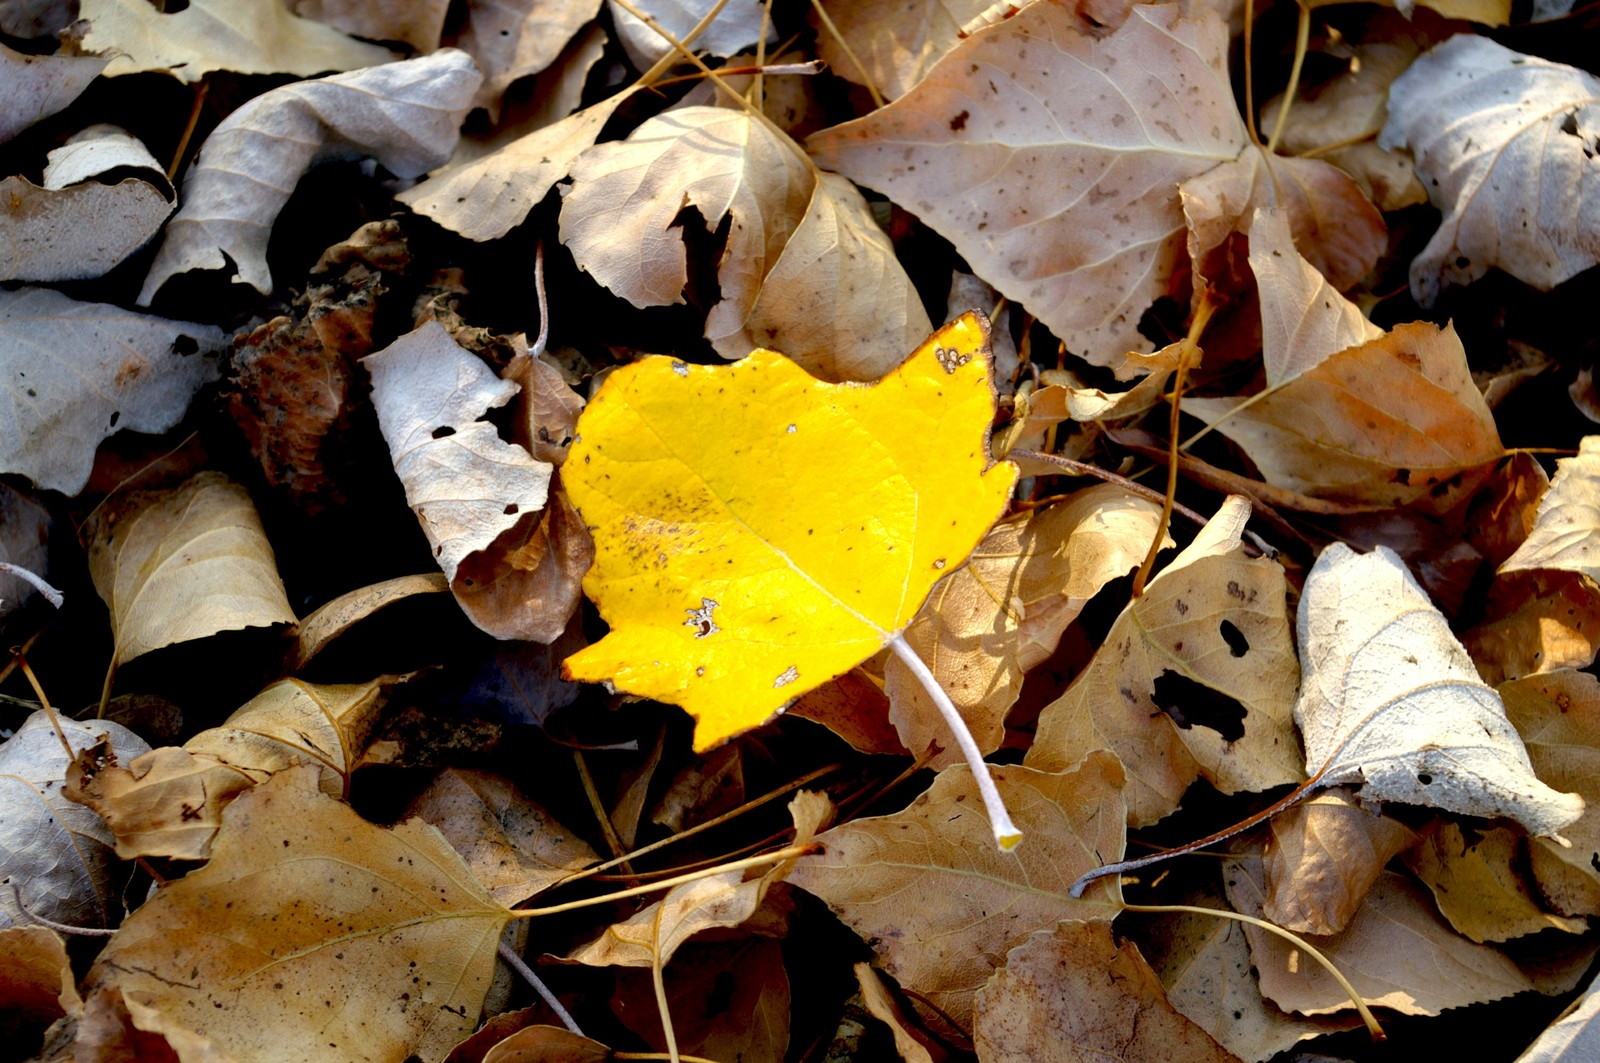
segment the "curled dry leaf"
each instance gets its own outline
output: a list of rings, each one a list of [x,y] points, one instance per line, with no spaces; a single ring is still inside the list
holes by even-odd
[[[1323,785],[1362,783],[1357,796],[1366,801],[1398,801],[1486,817],[1503,816],[1516,820],[1535,835],[1555,834],[1583,814],[1585,801],[1576,794],[1557,792],[1537,778],[1522,742],[1507,719],[1501,698],[1480,680],[1469,656],[1399,558],[1385,546],[1362,556],[1340,542],[1325,549],[1305,581],[1297,623],[1304,680],[1294,715],[1304,738],[1308,773],[1319,773]]]
[[[200,269],[236,269],[237,280],[266,294],[273,286],[265,255],[272,225],[302,174],[317,162],[371,156],[399,177],[417,177],[448,159],[481,77],[466,53],[445,49],[429,56],[283,86],[258,96],[231,113],[209,136],[183,182],[182,206],[171,222],[139,296],[140,305],[148,305],[162,285],[175,274]],[[142,0],[125,0],[152,10]],[[197,13],[199,3],[182,13]]]
[[[910,1031],[896,999],[880,973],[868,963],[857,962],[853,968],[863,1004],[871,1015],[888,1026],[893,1037],[896,1050],[904,1063],[935,1063],[928,1050]]]
[[[437,1060],[474,1027],[493,968],[497,941],[511,914],[486,894],[435,829],[413,820],[389,831],[369,824],[340,802],[318,791],[314,770],[293,768],[245,794],[226,809],[210,863],[158,891],[125,921],[88,974],[91,990],[117,989],[217,1045],[240,1063],[329,1056],[399,1063],[412,1054]]]
[[[34,712],[0,748],[0,883],[16,884],[28,911],[60,923],[97,928],[113,921],[118,907],[118,887],[112,880],[112,834],[97,814],[68,800],[62,793],[70,758],[46,712]],[[106,755],[125,761],[150,750],[144,741],[121,725],[104,721],[75,722],[69,719],[59,721],[74,754],[100,745]],[[0,886],[0,926],[29,922],[18,909],[11,885]]]
[[[1600,79],[1586,71],[1515,52],[1482,36],[1460,34],[1424,54],[1390,87],[1388,120],[1378,142],[1384,148],[1409,147],[1432,202],[1444,215],[1438,231],[1410,265],[1410,285],[1420,304],[1431,306],[1444,286],[1469,283],[1496,267],[1544,291],[1600,262],[1600,163],[1592,150],[1600,129]]]
[[[0,1028],[6,1033],[8,1043],[26,1053],[31,1045],[37,1046],[46,1028],[62,1016],[78,1014],[83,1004],[76,990],[76,978],[61,937],[53,929],[31,926],[0,926],[0,955],[7,957],[0,969]]]
[[[478,880],[498,902],[510,905],[522,902],[599,859],[595,851],[507,780],[483,772],[448,768],[414,800],[407,813],[434,825],[463,858]]]
[[[116,127],[102,126],[80,132],[63,147],[52,151],[40,186],[18,175],[0,181],[0,197],[10,205],[0,222],[0,279],[50,282],[91,279],[105,274],[153,237],[172,209],[173,191],[160,166],[140,142]],[[115,170],[136,170],[113,185],[99,178]]]
[[[302,620],[298,624],[296,646],[289,665],[290,672],[298,672],[332,642],[358,623],[389,605],[416,595],[449,592],[449,581],[440,571],[399,577],[356,589],[327,602]]]
[[[32,124],[65,108],[105,69],[110,59],[96,56],[25,55],[0,43],[0,143],[7,141]]]
[[[1485,682],[1493,684],[1564,668],[1584,668],[1593,662],[1600,645],[1600,588],[1588,577],[1568,572],[1535,570],[1498,575],[1491,582],[1482,621],[1461,636]]]
[[[995,527],[974,550],[966,564],[940,581],[904,635],[907,643],[923,658],[966,721],[983,753],[1000,747],[1006,713],[1017,700],[1025,673],[1053,654],[1064,630],[1105,583],[1125,575],[1141,562],[1156,531],[1160,506],[1106,483],[1080,491],[1064,501]],[[919,755],[936,743],[946,750],[928,764],[940,768],[958,759],[928,693],[897,657],[885,665],[885,690],[891,702],[890,716],[905,748]]]
[[[1237,1058],[1169,1003],[1162,983],[1133,943],[1116,944],[1108,924],[1066,922],[1039,932],[1009,953],[1006,963],[976,995],[974,1039],[979,1058],[989,1063],[1029,1063],[1041,1059],[1056,1063],[1086,1063],[1100,1059],[1193,1061],[1197,1063],[1237,1063]]]
[[[592,146],[570,167],[574,185],[561,204],[560,236],[579,268],[624,299],[640,307],[679,304],[688,277],[685,245],[672,231],[684,207],[695,206],[708,229],[715,229],[731,216],[729,237],[718,268],[721,298],[707,313],[706,336],[724,359],[744,358],[756,345],[745,326],[764,280],[808,209],[817,177],[798,147],[783,134],[740,110],[696,105],[674,110],[644,121],[626,140]]]
[[[1502,573],[1540,569],[1554,569],[1578,573],[1600,581],[1600,436],[1587,436],[1580,441],[1578,456],[1559,460],[1555,477],[1539,502],[1535,523],[1527,537],[1498,570]]]
[[[0,374],[13,394],[0,421],[0,471],[26,475],[39,486],[74,496],[87,483],[99,441],[122,429],[151,433],[164,431],[181,420],[195,392],[218,373],[213,359],[200,353],[222,346],[225,336],[215,327],[137,314],[109,304],[79,302],[51,289],[22,288],[0,292]]]
[[[1335,934],[1346,927],[1390,859],[1415,842],[1415,835],[1401,823],[1361,807],[1344,788],[1319,793],[1272,818],[1269,827],[1270,837],[1264,853],[1265,917],[1288,930],[1317,935]]]
[[[1042,710],[1036,737],[1024,763],[1043,770],[1061,770],[1078,764],[1094,750],[1110,750],[1122,760],[1128,773],[1127,805],[1130,825],[1150,824],[1175,811],[1188,785],[1202,776],[1224,792],[1253,791],[1300,780],[1298,753],[1290,718],[1298,675],[1289,628],[1282,568],[1266,558],[1248,558],[1239,541],[1251,510],[1246,500],[1231,495],[1193,542],[1119,616],[1093,660],[1061,697]]]
[[[977,32],[951,49],[906,96],[866,117],[814,134],[806,143],[818,163],[884,193],[946,237],[981,277],[1030,310],[1073,350],[1100,364],[1112,364],[1129,350],[1150,348],[1137,328],[1143,311],[1162,294],[1183,256],[1184,220],[1173,186],[1238,156],[1247,139],[1226,72],[1227,27],[1209,10],[1186,20],[1175,6],[1138,6],[1115,33],[1099,39],[1070,7],[1040,2]]]
[[[108,76],[164,69],[185,82],[199,81],[209,71],[226,70],[248,74],[286,73],[306,76],[389,63],[395,56],[386,49],[355,40],[327,26],[294,16],[286,4],[241,0],[197,0],[169,15],[142,0],[80,0],[80,14],[90,22],[81,47],[115,56],[106,70]]]
[[[946,52],[958,44],[963,26],[993,6],[988,0],[920,0],[910,3],[886,5],[870,0],[837,0],[826,6],[838,36],[819,27],[818,44],[820,55],[833,72],[856,83],[870,83],[890,101],[901,96],[920,80]]]
[[[95,588],[110,609],[115,643],[114,665],[124,664],[151,650],[240,628],[295,623],[269,543],[248,492],[218,472],[201,472],[176,489],[129,493],[113,497],[97,510],[83,531],[89,543],[89,567]]]
[[[1400,325],[1384,336],[1334,354],[1260,399],[1220,398],[1185,400],[1183,408],[1210,423],[1244,449],[1269,484],[1321,499],[1388,506],[1414,505],[1441,512],[1459,500],[1503,453],[1493,417],[1471,377],[1462,345],[1454,329],[1420,322]],[[1313,408],[1322,415],[1312,420],[1303,414]]]
[[[615,1058],[607,1046],[561,1027],[545,1026],[531,1026],[515,1032],[490,1048],[482,1058],[482,1063],[608,1063]]]
[[[1070,899],[1066,890],[1078,874],[1121,857],[1127,816],[1120,795],[1123,773],[1114,756],[1097,752],[1072,773],[1050,774],[1018,766],[992,768],[993,778],[1027,843],[1011,852],[997,851],[969,768],[956,764],[937,775],[931,788],[901,812],[889,816],[860,819],[820,834],[823,852],[798,859],[788,881],[822,898],[842,921],[876,948],[883,967],[907,989],[926,997],[964,1028],[971,1029],[974,995],[1005,961],[1006,952],[1059,921],[1109,921],[1117,909],[1104,901]],[[907,911],[919,913],[915,922],[905,920]]]
[[[1459,933],[1476,942],[1498,942],[1553,929],[1581,935],[1588,930],[1588,920],[1549,914],[1532,895],[1523,871],[1522,835],[1505,827],[1467,830],[1454,821],[1435,820],[1422,829],[1419,843],[1406,853],[1405,865],[1427,886],[1439,911]]]
[[[679,953],[679,962],[664,973],[664,985],[678,1047],[683,1056],[754,1063],[780,1063],[785,1059],[790,1037],[791,984],[784,966],[784,949],[781,941],[752,935],[725,942],[692,942]],[[659,1051],[666,1045],[651,973],[623,967],[615,972],[616,986],[611,1003],[617,1017]]]
[[[125,998],[120,990],[110,989],[92,993],[86,1001],[83,1011],[70,1035],[71,1058],[89,1063],[135,1063],[148,1059],[179,1060],[183,1063],[238,1063],[233,1057],[217,1048],[210,1040],[184,1028],[161,1011],[146,1004],[136,994]]]

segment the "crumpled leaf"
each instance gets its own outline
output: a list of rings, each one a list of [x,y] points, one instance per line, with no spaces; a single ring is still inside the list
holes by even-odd
[[[1113,755],[1093,753],[1077,771],[1053,775],[1018,766],[991,768],[992,776],[1027,843],[1010,852],[997,851],[968,766],[947,767],[907,809],[893,815],[855,820],[819,835],[825,851],[799,859],[788,881],[822,898],[849,927],[875,947],[884,968],[906,988],[924,996],[964,1028],[971,1028],[974,995],[1005,961],[1006,953],[1034,933],[1062,921],[1110,921],[1117,909],[1098,899],[1072,900],[1066,890],[1078,874],[1121,857],[1126,816],[1119,793],[1124,774]]]
[[[174,275],[191,270],[234,268],[237,280],[266,294],[273,286],[265,255],[271,227],[301,175],[317,162],[370,156],[400,177],[417,177],[448,160],[481,77],[467,54],[450,48],[427,56],[284,86],[262,94],[232,112],[209,136],[183,181],[182,206],[171,222],[139,296],[139,305],[148,305],[162,285]],[[119,0],[151,10],[144,0]]]
[[[864,1006],[870,1014],[888,1027],[894,1039],[895,1048],[903,1063],[934,1063],[931,1053],[910,1031],[897,1001],[880,973],[868,963],[856,962],[853,969]]]
[[[430,542],[436,561],[454,587],[459,567],[468,556],[489,549],[500,536],[545,506],[552,467],[518,446],[502,441],[494,424],[480,419],[490,409],[508,404],[520,389],[516,383],[496,377],[483,361],[457,344],[436,320],[417,329],[362,361],[372,375],[373,397],[381,430],[409,502]]]
[[[389,830],[370,825],[342,803],[317,791],[313,770],[288,770],[242,796],[226,809],[209,864],[163,887],[125,921],[92,967],[87,984],[93,990],[116,989],[213,1042],[241,1063],[334,1057],[399,1063],[412,1054],[436,1061],[473,1028],[492,973],[498,938],[511,915],[492,900],[435,830],[414,820]]]
[[[823,384],[773,352],[759,351],[732,366],[702,367],[655,357],[613,372],[584,413],[563,474],[574,503],[596,535],[596,560],[583,586],[612,628],[604,639],[566,660],[568,678],[611,681],[617,689],[682,705],[696,718],[695,747],[700,751],[762,722],[787,701],[860,663],[910,623],[932,585],[946,569],[959,565],[1004,507],[1016,474],[1010,464],[989,465],[986,440],[994,404],[983,319],[968,315],[936,332],[896,371],[874,386]],[[851,454],[849,464],[817,460],[823,452]]]
[[[24,55],[0,43],[0,143],[6,141],[36,122],[66,108],[105,68],[110,59],[96,56]]]
[[[102,276],[153,237],[171,211],[174,192],[161,167],[141,142],[116,127],[99,126],[81,131],[60,148],[50,151],[41,186],[17,175],[0,181],[0,199],[10,206],[0,217],[0,279],[36,281],[82,280]],[[96,178],[124,168],[142,173],[126,176],[113,185]]]
[[[87,483],[98,443],[120,429],[154,433],[169,429],[182,418],[194,393],[218,372],[214,360],[199,353],[221,347],[226,337],[215,327],[137,314],[109,304],[79,302],[51,289],[24,288],[0,292],[0,374],[10,391],[9,414],[0,417],[0,470],[28,476],[39,486],[74,496]]]
[[[1033,313],[1073,350],[1100,364],[1111,364],[1129,350],[1150,349],[1138,326],[1142,312],[1161,294],[1183,256],[1184,220],[1173,186],[1237,156],[1247,141],[1226,68],[1227,28],[1210,10],[1185,20],[1174,6],[1137,6],[1116,33],[1097,39],[1069,6],[1037,2],[959,42],[907,95],[866,117],[814,134],[806,143],[818,163],[884,193],[943,235],[983,278]]]
[[[626,140],[594,145],[570,166],[574,185],[561,204],[560,237],[579,267],[619,296],[640,307],[679,304],[688,275],[685,247],[673,230],[684,207],[696,206],[707,228],[714,230],[731,216],[727,243],[718,267],[721,298],[707,313],[706,335],[722,358],[742,358],[758,345],[745,325],[763,282],[805,214],[817,180],[811,167],[787,137],[742,111],[710,106],[691,106],[670,111],[643,122]]]
[[[1502,826],[1468,831],[1455,821],[1434,820],[1421,833],[1420,843],[1406,853],[1405,864],[1431,892],[1438,910],[1458,932],[1475,942],[1497,942],[1554,929],[1574,935],[1587,932],[1587,919],[1556,916],[1543,910],[1532,894],[1522,872],[1521,834]]]
[[[115,921],[118,904],[118,887],[112,880],[112,834],[97,814],[66,799],[61,792],[70,759],[46,712],[35,711],[0,748],[0,880],[17,884],[28,912],[74,926],[100,927]],[[111,754],[124,761],[149,751],[149,746],[134,733],[114,722],[59,720],[73,751],[82,751],[106,740]],[[26,923],[9,885],[0,889],[0,926]]]
[[[1497,694],[1480,681],[1469,656],[1396,554],[1382,545],[1364,556],[1337,542],[1325,549],[1306,579],[1297,616],[1303,685],[1293,714],[1304,738],[1307,773],[1319,773],[1323,785],[1362,784],[1356,796],[1367,801],[1400,801],[1471,815],[1514,818],[1535,835],[1553,834],[1582,816],[1585,802],[1577,794],[1557,792],[1539,780]]]
[[[1269,825],[1271,836],[1264,853],[1265,917],[1287,930],[1326,936],[1343,930],[1390,859],[1415,842],[1415,835],[1401,823],[1360,807],[1348,791],[1341,788],[1318,793],[1273,817]]]
[[[976,995],[974,1039],[979,1058],[989,1063],[1030,1063],[1044,1055],[1055,1063],[1088,1063],[1104,1059],[1193,1061],[1197,1063],[1237,1063],[1237,1059],[1201,1028],[1172,1007],[1157,976],[1133,944],[1114,942],[1110,927],[1103,923],[1065,923],[1035,933],[1026,943],[1010,951],[1006,963]]]
[[[1223,791],[1260,790],[1300,779],[1297,748],[1290,722],[1297,673],[1289,629],[1282,567],[1266,558],[1247,558],[1240,539],[1251,510],[1247,500],[1231,495],[1203,530],[1121,613],[1095,657],[1062,696],[1041,711],[1036,737],[1024,763],[1043,770],[1069,769],[1095,750],[1108,749],[1120,757],[1128,772],[1127,804],[1130,826],[1151,824],[1176,810],[1188,785],[1201,776]]]
[[[1549,488],[1540,500],[1534,526],[1517,550],[1499,568],[1500,573],[1538,569],[1555,569],[1578,573],[1600,581],[1600,436],[1586,436],[1580,442],[1577,456],[1558,460],[1556,473]]]
[[[995,527],[971,554],[966,564],[941,580],[904,634],[907,643],[922,657],[962,715],[985,755],[1000,747],[1006,713],[1018,699],[1024,674],[1053,654],[1064,630],[1105,583],[1127,574],[1142,561],[1156,528],[1160,507],[1111,483],[1080,490],[1064,501]],[[890,716],[905,748],[919,755],[936,742],[946,750],[928,764],[940,768],[959,758],[928,694],[902,662],[892,657],[884,668],[885,690],[891,702]]]
[[[865,69],[866,78],[890,101],[904,95],[946,52],[958,44],[962,27],[993,5],[986,0],[930,0],[890,5],[871,0],[834,0],[825,7],[839,35]],[[834,73],[853,82],[863,82],[863,72],[832,33],[818,29],[818,53]]]
[[[1600,79],[1585,71],[1513,51],[1484,37],[1461,33],[1424,54],[1390,87],[1388,120],[1378,141],[1383,148],[1408,147],[1432,202],[1444,215],[1439,229],[1410,265],[1411,292],[1423,306],[1431,306],[1444,286],[1471,283],[1495,266],[1543,291],[1600,262],[1600,166],[1592,147],[1600,132]]]
[[[1441,512],[1455,503],[1504,452],[1492,415],[1472,381],[1463,347],[1453,328],[1420,322],[1401,325],[1375,340],[1335,353],[1262,398],[1185,399],[1183,409],[1217,426],[1216,430],[1240,444],[1269,484],[1321,499],[1388,506],[1417,505]],[[1315,419],[1304,416],[1307,409],[1320,411]],[[1230,412],[1248,402],[1249,409]]]
[[[216,472],[201,472],[174,490],[121,493],[99,507],[83,531],[89,543],[89,568],[96,589],[110,610],[116,646],[114,664],[124,664],[152,650],[229,630],[295,622],[268,541],[247,490]]]
[[[91,51],[104,51],[114,57],[106,70],[107,77],[152,70],[166,70],[185,82],[196,82],[212,70],[227,70],[248,74],[286,73],[306,76],[389,63],[395,55],[386,49],[355,40],[327,26],[291,15],[287,5],[271,0],[196,0],[169,15],[143,0],[80,0],[80,16],[90,22],[81,47]]]
[[[694,52],[726,58],[755,45],[760,38],[763,24],[761,0],[730,0],[706,29],[691,41],[685,41],[691,30],[715,5],[715,0],[636,0],[631,6],[655,19],[658,25],[680,41],[688,43]],[[635,66],[642,70],[675,51],[667,39],[616,3],[607,5],[621,44]],[[773,41],[769,27],[769,45]]]

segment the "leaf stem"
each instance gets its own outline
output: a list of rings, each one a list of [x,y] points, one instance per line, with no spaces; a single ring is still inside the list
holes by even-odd
[[[671,888],[683,884],[726,872],[777,863],[807,855],[817,847],[809,844],[789,847],[774,852],[714,866],[657,882],[604,895],[541,908],[518,908],[509,910],[512,918],[535,918],[598,905]]]
[[[824,27],[852,62],[861,76],[862,82],[873,100],[876,108],[884,108],[886,102],[864,65],[824,8],[821,0],[811,0],[811,6],[818,16]]]
[[[1287,940],[1303,951],[1327,970],[1350,998],[1374,1041],[1385,1041],[1386,1035],[1377,1019],[1351,983],[1323,953],[1298,935],[1263,919],[1228,910],[1188,905],[1146,905],[1123,903],[1121,907],[1128,911],[1147,913],[1192,913],[1233,920],[1253,925]]]
[[[1279,142],[1286,126],[1287,119],[1296,94],[1309,44],[1309,35],[1311,19],[1311,7],[1307,0],[1298,0],[1299,12],[1296,36],[1296,47],[1289,80],[1284,92],[1276,120],[1266,148],[1269,155],[1275,153]]]
[[[959,747],[972,771],[987,813],[997,845],[1004,851],[1011,851],[1022,841],[1023,835],[1011,820],[981,752],[966,723],[925,662],[905,641],[902,634],[897,633],[888,640],[887,645],[918,680],[933,700],[953,733]]]
[[[500,958],[523,978],[555,1013],[569,1031],[581,1037],[585,1035],[572,1016],[544,982],[512,947],[502,939],[497,947]]]

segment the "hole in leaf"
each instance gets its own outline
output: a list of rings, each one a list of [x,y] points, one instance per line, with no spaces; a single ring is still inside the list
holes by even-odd
[[[1156,705],[1180,727],[1187,729],[1197,725],[1211,728],[1231,743],[1244,737],[1244,721],[1247,711],[1238,700],[1171,670],[1166,670],[1155,679],[1151,696]]]
[[[1239,628],[1230,621],[1224,619],[1220,624],[1220,634],[1235,658],[1243,657],[1251,649],[1247,638]]]
[[[1429,785],[1432,783],[1433,779],[1431,775],[1426,773],[1418,773],[1417,778],[1418,782],[1423,785]]]
[[[443,425],[435,429],[431,434],[432,438],[437,439],[445,438],[454,435],[456,430],[452,427],[447,425]]]

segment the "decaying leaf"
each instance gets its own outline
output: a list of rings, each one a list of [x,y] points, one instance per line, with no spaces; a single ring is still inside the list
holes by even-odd
[[[1053,654],[1064,630],[1102,586],[1134,569],[1144,557],[1157,525],[1160,507],[1115,485],[1103,484],[1076,493],[1066,500],[995,527],[974,550],[966,564],[940,581],[905,633],[906,641],[925,661],[968,724],[983,753],[999,749],[1006,713],[1018,698],[1024,674]],[[905,748],[919,754],[936,742],[946,751],[929,763],[937,769],[958,759],[929,695],[901,661],[892,657],[885,666],[885,691],[891,702],[890,716]]]
[[[84,531],[89,543],[89,567],[97,591],[110,609],[116,644],[115,664],[124,664],[152,650],[229,630],[296,622],[276,569],[273,553],[248,492],[218,472],[202,472],[174,490],[131,492],[116,496],[98,509]]]
[[[1122,767],[1109,754],[1093,754],[1074,772],[1050,774],[1016,766],[991,769],[994,781],[1028,843],[1011,852],[997,851],[969,768],[957,764],[939,773],[930,789],[899,814],[853,821],[819,835],[824,852],[799,859],[788,881],[821,897],[847,925],[875,947],[884,968],[906,988],[924,996],[964,1027],[971,1028],[974,994],[1004,962],[1007,951],[1060,921],[1109,921],[1116,909],[1101,901],[1069,899],[1066,890],[1077,874],[1121,857],[1126,815],[1119,792],[1123,779]]]
[[[76,495],[88,480],[98,442],[121,429],[152,433],[168,430],[182,418],[195,392],[218,372],[213,359],[200,353],[221,347],[225,336],[215,327],[137,314],[109,304],[79,302],[51,289],[24,288],[0,292],[0,374],[8,391],[7,413],[0,416],[0,470],[27,476],[41,487]]]
[[[110,60],[99,56],[25,55],[0,42],[0,142],[6,141],[36,122],[65,108],[102,72]]]
[[[1467,653],[1395,553],[1383,546],[1364,556],[1337,542],[1325,549],[1307,577],[1299,606],[1298,627],[1303,679],[1294,717],[1304,737],[1307,773],[1319,773],[1324,785],[1362,783],[1358,798],[1419,804],[1464,814],[1515,819],[1535,835],[1555,834],[1583,814],[1585,801],[1576,794],[1557,792],[1536,777],[1527,752],[1495,691],[1482,683]]]
[[[228,806],[208,864],[163,888],[127,919],[95,963],[87,982],[92,990],[114,989],[163,1013],[173,1023],[209,1039],[240,1063],[326,1056],[398,1063],[412,1054],[437,1060],[474,1027],[509,912],[491,899],[434,829],[413,820],[389,831],[366,823],[344,804],[317,791],[315,773],[298,768],[281,773]]]
[[[1497,942],[1553,929],[1580,935],[1588,930],[1588,920],[1554,915],[1543,910],[1533,896],[1519,866],[1521,835],[1503,826],[1468,831],[1454,821],[1435,820],[1422,831],[1420,842],[1406,853],[1405,863],[1431,892],[1439,911],[1460,934],[1476,942]]]
[[[1101,364],[1111,364],[1130,349],[1150,349],[1137,327],[1142,313],[1161,294],[1183,254],[1184,220],[1173,186],[1236,157],[1247,140],[1226,71],[1227,26],[1211,11],[1184,19],[1176,6],[1137,6],[1116,33],[1098,39],[1071,7],[1037,2],[957,43],[906,96],[865,117],[815,134],[806,143],[818,163],[884,193],[946,237],[979,275],[1036,315],[1070,348]]]
[[[260,95],[235,110],[213,131],[183,181],[182,206],[171,221],[138,299],[145,306],[173,275],[192,270],[234,269],[238,280],[265,294],[273,288],[265,254],[272,225],[302,174],[317,162],[371,156],[399,177],[417,177],[448,159],[481,76],[466,53],[449,49],[426,56],[283,86]],[[161,19],[144,0],[105,0],[129,7],[139,6]],[[197,3],[175,18],[200,12]],[[253,7],[281,9],[275,4],[253,3]]]
[[[1411,290],[1423,306],[1431,305],[1445,285],[1471,283],[1495,266],[1544,291],[1600,261],[1600,164],[1592,147],[1600,131],[1600,79],[1585,71],[1513,51],[1485,37],[1461,33],[1422,55],[1390,87],[1388,120],[1378,141],[1383,148],[1409,147],[1432,202],[1445,214],[1439,229],[1410,265]]]
[[[65,795],[102,816],[113,837],[117,855],[124,860],[150,856],[203,860],[210,856],[210,843],[220,825],[221,809],[258,782],[254,775],[205,755],[197,756],[184,749],[167,746],[145,753],[122,766],[98,767],[92,757],[80,757],[69,771]]]
[[[116,920],[118,887],[112,880],[112,834],[97,814],[66,799],[61,792],[71,758],[45,711],[34,712],[0,748],[0,881],[17,885],[26,911],[73,926],[100,927]],[[150,750],[146,742],[119,724],[102,721],[79,722],[68,719],[59,722],[74,753],[104,744],[105,755],[126,761]],[[29,922],[16,906],[16,898],[9,885],[0,889],[0,927]]]
[[[1187,786],[1201,776],[1225,792],[1263,789],[1300,779],[1297,746],[1289,719],[1298,675],[1290,636],[1282,568],[1270,559],[1246,557],[1240,539],[1251,508],[1244,499],[1232,495],[1191,544],[1121,613],[1089,667],[1041,714],[1036,737],[1024,763],[1047,771],[1074,767],[1094,750],[1110,749],[1123,761],[1128,773],[1127,805],[1130,825],[1151,824],[1176,810]]]
[[[566,660],[569,678],[612,681],[618,689],[682,705],[696,718],[695,746],[702,750],[763,721],[785,702],[862,661],[909,624],[934,581],[962,561],[1005,506],[1016,473],[1009,464],[989,465],[985,443],[994,405],[982,319],[969,315],[936,332],[897,370],[872,387],[821,383],[773,352],[759,351],[731,366],[702,368],[664,358],[647,359],[613,373],[586,410],[562,474],[575,503],[596,536],[596,561],[583,586],[612,628],[604,639]],[[847,465],[817,460],[821,448],[854,456]]]
[[[253,74],[289,73],[304,76],[389,63],[395,55],[386,49],[358,41],[324,25],[294,16],[286,4],[246,0],[197,0],[169,14],[143,0],[80,0],[80,15],[90,22],[82,47],[114,56],[105,72],[110,76],[162,69],[187,82],[199,81],[209,71],[224,70]]]
[[[1188,399],[1182,408],[1211,423],[1246,450],[1268,483],[1317,498],[1388,506],[1417,505],[1438,511],[1449,508],[1503,454],[1494,419],[1470,376],[1463,347],[1453,328],[1422,323],[1402,324],[1378,338],[1332,355],[1259,400],[1232,398]],[[1321,412],[1316,419],[1304,417],[1307,408]]]
[[[1347,925],[1390,859],[1415,842],[1414,834],[1399,822],[1361,807],[1345,789],[1338,788],[1315,795],[1274,817],[1269,826],[1271,836],[1264,854],[1265,917],[1290,931],[1321,935],[1337,933]]]
[[[1056,1063],[1091,1063],[1102,1059],[1194,1061],[1198,1063],[1237,1063],[1237,1058],[1169,1003],[1160,981],[1134,945],[1114,943],[1110,927],[1102,923],[1065,923],[1035,933],[1026,943],[1010,951],[1006,963],[976,995],[974,1039],[979,1058],[992,1063],[1024,1063],[1043,1059]]]
[[[926,74],[938,59],[959,42],[962,27],[993,5],[986,0],[921,0],[911,3],[884,5],[873,0],[834,0],[826,8],[843,43],[830,32],[818,32],[819,54],[835,73],[857,83],[871,82],[890,101],[901,96]]]
[[[1482,621],[1461,636],[1485,682],[1494,684],[1564,668],[1584,668],[1593,662],[1600,645],[1600,589],[1590,577],[1568,572],[1533,570],[1497,575],[1491,582]]]
[[[1534,526],[1516,551],[1498,570],[1503,573],[1535,569],[1556,569],[1578,573],[1600,581],[1600,436],[1586,436],[1581,440],[1577,457],[1559,459],[1555,476],[1540,501]]]

